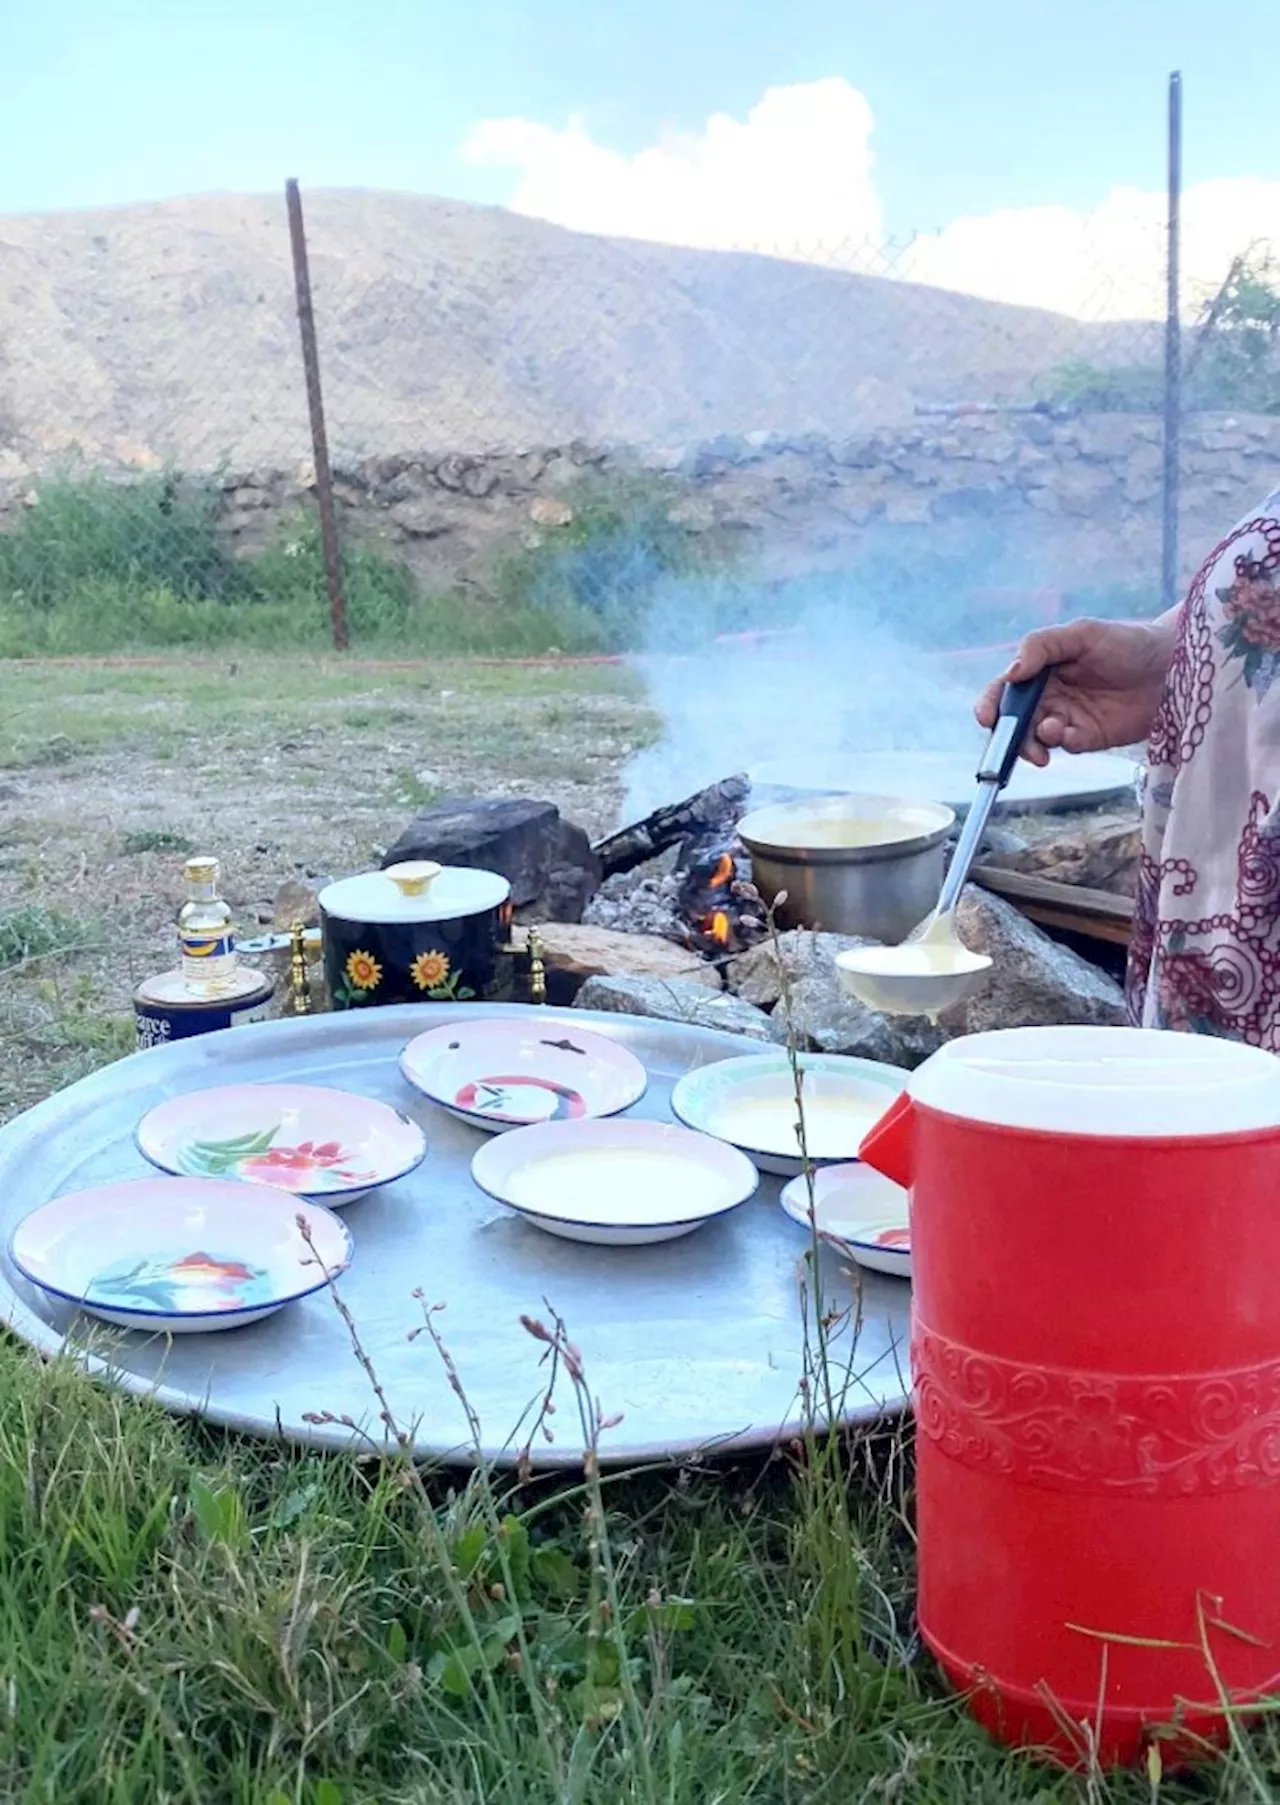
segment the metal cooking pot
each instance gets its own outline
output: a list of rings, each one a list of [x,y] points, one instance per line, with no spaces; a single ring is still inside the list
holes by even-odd
[[[933,910],[945,873],[946,844],[955,824],[955,812],[946,806],[871,795],[846,795],[817,800],[802,800],[756,810],[742,819],[737,830],[752,859],[754,883],[768,904],[785,890],[787,900],[777,909],[777,920],[784,927],[805,927],[865,937],[896,945]]]

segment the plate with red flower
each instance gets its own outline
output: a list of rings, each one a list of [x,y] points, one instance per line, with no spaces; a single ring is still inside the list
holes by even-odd
[[[620,1114],[642,1098],[648,1085],[645,1069],[633,1053],[606,1035],[537,1020],[535,1015],[530,1019],[507,1017],[451,1022],[421,1034],[406,1046],[400,1060],[402,1075],[423,1095],[469,1125],[492,1133],[544,1123],[605,1118]]]
[[[200,1333],[245,1326],[316,1293],[348,1268],[353,1254],[348,1230],[327,1208],[284,1192],[232,1180],[166,1176],[120,1181],[56,1197],[20,1220],[9,1242],[9,1257],[23,1277],[49,1294],[115,1326],[152,1333]]]
[[[424,1157],[428,1146],[421,1128],[389,1105],[355,1094],[312,1085],[244,1083],[173,1096],[147,1114],[136,1129],[136,1141],[143,1156],[165,1172],[203,1178],[221,1178],[268,1186],[339,1208],[414,1171]]]
[[[793,1179],[781,1192],[782,1207],[794,1221],[866,1268],[898,1277],[911,1277],[911,1245],[908,1192],[864,1163],[845,1163],[820,1168]]]

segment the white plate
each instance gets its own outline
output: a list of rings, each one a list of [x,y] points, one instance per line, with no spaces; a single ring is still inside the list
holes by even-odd
[[[757,1189],[758,1176],[750,1161],[734,1149],[683,1128],[646,1120],[555,1122],[524,1128],[492,1139],[478,1150],[470,1167],[476,1185],[554,1236],[601,1245],[639,1245],[677,1238],[747,1201]]]
[[[343,1207],[369,1191],[393,1182],[413,1171],[426,1155],[426,1139],[419,1127],[387,1104],[353,1093],[300,1084],[238,1084],[175,1095],[144,1116],[135,1134],[140,1152],[165,1172],[203,1178],[222,1177],[263,1185],[322,1201],[329,1207]]]
[[[759,766],[750,773],[755,786],[837,794],[866,792],[945,804],[963,815],[974,799],[980,748],[970,756],[916,751],[857,753],[817,760],[793,759]],[[1019,760],[996,806],[1000,812],[1085,806],[1136,794],[1140,765],[1126,755],[1110,753],[1071,754],[1056,750],[1044,768]]]
[[[11,1238],[8,1252],[16,1269],[46,1292],[116,1326],[166,1334],[210,1332],[253,1323],[318,1290],[350,1264],[353,1243],[343,1224],[328,1210],[284,1192],[230,1180],[160,1177],[118,1182],[57,1197],[20,1221]],[[314,1255],[298,1227],[298,1217],[305,1219],[314,1245]]]
[[[717,1062],[692,1071],[676,1082],[671,1099],[672,1112],[687,1126],[736,1147],[750,1156],[761,1171],[791,1176],[804,1170],[796,1129],[798,1116],[792,1060],[786,1052],[770,1052]],[[893,1066],[839,1055],[801,1054],[796,1057],[800,1069],[807,1149],[811,1166],[855,1159],[863,1138],[906,1087],[910,1074]]]
[[[812,1226],[821,1238],[833,1243],[863,1267],[908,1279],[911,1274],[910,1232],[907,1191],[863,1163],[827,1167],[813,1174],[813,1215],[811,1220],[809,1183],[800,1175],[782,1189],[781,1202],[786,1213],[808,1231]]]
[[[628,1049],[603,1036],[550,1023],[511,1018],[449,1023],[418,1036],[404,1050],[399,1061],[402,1074],[415,1089],[459,1119],[492,1133],[552,1121],[605,1118],[621,1113],[643,1098],[648,1082],[643,1065]]]

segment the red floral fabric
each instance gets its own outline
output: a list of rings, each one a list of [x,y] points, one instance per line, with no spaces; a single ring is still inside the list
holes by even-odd
[[[1129,1015],[1134,1024],[1214,1034],[1280,1051],[1280,650],[1280,497],[1278,490],[1256,514],[1241,522],[1205,561],[1185,600],[1166,689],[1149,744],[1138,894],[1128,972]]]

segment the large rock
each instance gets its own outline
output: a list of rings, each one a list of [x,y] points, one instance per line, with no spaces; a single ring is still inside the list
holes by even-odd
[[[639,977],[663,980],[685,979],[717,993],[722,987],[717,967],[672,942],[652,936],[616,932],[586,925],[550,923],[539,929],[543,947],[549,1001],[556,1004],[572,1002],[588,977]]]
[[[690,978],[659,978],[630,975],[614,977],[593,977],[586,980],[576,997],[574,1007],[675,1021],[740,1035],[758,1041],[773,1042],[783,1037],[780,1024],[759,1008],[726,992],[709,990],[706,985]]]
[[[732,960],[727,972],[730,986],[740,998],[771,1012],[779,1040],[794,1038],[806,1050],[853,1055],[913,1068],[940,1046],[946,1035],[923,1019],[887,1017],[866,1008],[841,990],[834,960],[839,952],[877,943],[856,937],[794,929]]]
[[[959,935],[966,945],[993,958],[993,967],[984,986],[943,1016],[941,1025],[949,1035],[1042,1024],[1121,1025],[1125,1019],[1123,991],[1113,979],[1074,952],[1051,939],[1005,900],[972,886],[964,892],[956,914]]]
[[[784,979],[792,985],[823,967],[834,971],[833,961],[838,952],[878,943],[856,937],[798,929],[780,934],[741,954],[729,963],[726,974],[729,988],[739,996],[765,1010],[772,1010],[783,995]]]
[[[515,908],[538,904],[550,920],[577,920],[599,881],[601,871],[584,832],[563,820],[554,804],[541,800],[448,798],[418,814],[382,859],[383,868],[402,861],[424,860],[499,873],[510,881]]]

